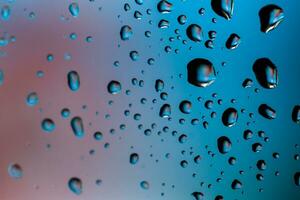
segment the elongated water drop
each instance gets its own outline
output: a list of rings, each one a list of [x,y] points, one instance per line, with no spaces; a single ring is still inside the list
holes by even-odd
[[[39,103],[39,99],[37,94],[36,92],[32,92],[28,94],[26,100],[28,106],[32,107],[38,104]]]
[[[266,104],[261,104],[258,109],[259,113],[264,117],[268,119],[275,119],[276,117],[276,111],[272,108]]]
[[[78,3],[73,2],[73,4],[72,2],[69,6],[69,11],[73,17],[78,17],[79,13],[79,7]]]
[[[261,31],[265,33],[267,33],[272,30],[274,29],[283,21],[284,17],[283,9],[276,5],[272,4],[265,6],[259,11],[259,15],[261,24]]]
[[[159,117],[166,118],[170,117],[171,113],[171,106],[168,104],[164,104],[160,109],[159,115],[161,116]]]
[[[229,152],[231,150],[232,144],[229,138],[225,136],[222,136],[218,138],[217,143],[218,149],[221,154],[225,154]]]
[[[130,38],[133,34],[132,28],[128,25],[124,25],[121,29],[120,31],[120,35],[121,39],[125,41],[125,40],[129,40]]]
[[[158,79],[157,79],[155,83],[155,88],[157,92],[161,92],[164,88],[164,82],[162,80]]]
[[[68,185],[69,188],[74,194],[79,195],[83,192],[82,191],[83,187],[81,179],[80,179],[76,177],[72,177],[70,180],[69,178]]]
[[[11,164],[8,167],[8,173],[10,177],[14,179],[18,179],[22,178],[23,174],[23,171],[20,165],[15,163]]]
[[[212,63],[209,60],[200,58],[196,58],[188,63],[187,67],[188,75],[188,81],[189,83],[198,87],[206,87],[210,85],[215,81],[216,77],[215,70]]]
[[[212,0],[211,3],[212,8],[215,12],[217,14],[222,17],[223,17],[228,20],[230,20],[232,18],[234,7],[234,0]]]
[[[120,93],[121,89],[122,89],[121,85],[118,81],[114,81],[114,80],[110,82],[109,83],[107,87],[108,92],[111,94],[116,94]]]
[[[255,74],[257,80],[260,84],[263,87],[267,89],[272,89],[278,86],[278,74],[277,67],[273,64],[271,60],[267,58],[261,58],[256,60],[253,66],[253,70]]]
[[[241,43],[241,39],[240,39],[239,35],[238,35],[234,33],[232,34],[231,34],[226,42],[226,47],[229,49],[236,49],[239,45]]]
[[[79,89],[80,85],[80,79],[79,74],[75,71],[70,71],[67,76],[68,80],[68,85],[71,90],[75,92],[76,91]]]
[[[201,42],[203,39],[203,33],[202,29],[199,25],[195,24],[191,24],[186,30],[186,33],[189,39],[195,42]]]
[[[71,127],[75,136],[79,138],[85,137],[84,136],[85,134],[84,129],[83,122],[81,118],[77,116],[77,117],[72,118],[71,121]]]
[[[9,20],[11,13],[10,7],[8,5],[4,5],[1,9],[1,18],[5,21]]]
[[[238,113],[236,109],[234,108],[229,108],[227,109],[223,112],[222,119],[223,124],[228,127],[231,127],[235,125],[238,119]]]
[[[157,5],[157,8],[159,12],[164,14],[165,13],[170,13],[172,11],[172,7],[173,7],[172,3],[169,2],[165,0],[161,0]]]
[[[133,165],[134,165],[138,162],[139,158],[139,155],[137,153],[133,153],[130,155],[129,162]]]
[[[294,106],[292,113],[292,119],[295,123],[299,124],[300,122],[300,105],[295,105],[297,106]]]

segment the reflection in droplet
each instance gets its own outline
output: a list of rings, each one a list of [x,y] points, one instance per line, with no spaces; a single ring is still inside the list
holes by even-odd
[[[272,30],[274,29],[283,21],[284,17],[283,9],[276,5],[271,4],[271,5],[264,6],[259,12],[260,19],[261,25],[261,31],[265,33],[267,33]]]
[[[272,89],[278,86],[278,74],[277,67],[273,64],[271,60],[267,58],[261,58],[256,60],[253,66],[253,70],[255,74],[257,80],[260,84],[263,87],[267,89]]]
[[[68,183],[68,186],[69,188],[74,194],[79,195],[82,193],[83,186],[82,183],[81,179],[77,178],[78,177],[74,177],[70,179]]]
[[[194,192],[191,194],[194,198],[194,200],[204,200],[204,194],[200,192]]]
[[[78,117],[73,117],[71,120],[71,127],[75,136],[79,138],[85,137],[84,136],[85,134],[84,129],[83,122],[81,118],[77,116]]]
[[[162,80],[158,79],[157,79],[155,83],[155,88],[157,92],[161,92],[164,88],[164,82]]]
[[[188,63],[187,67],[188,71],[188,82],[193,85],[200,87],[206,87],[210,85],[215,81],[216,77],[215,70],[213,65],[209,60],[200,58],[196,58]]]

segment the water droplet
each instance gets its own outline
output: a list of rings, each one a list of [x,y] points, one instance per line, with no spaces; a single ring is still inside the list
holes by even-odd
[[[211,3],[212,8],[216,14],[217,14],[222,17],[223,17],[228,20],[230,20],[232,18],[234,7],[234,0],[212,0]]]
[[[179,106],[180,111],[185,114],[187,114],[191,113],[192,105],[193,104],[189,101],[185,100],[181,102]]]
[[[268,119],[275,119],[276,117],[276,111],[272,108],[266,104],[261,104],[258,109],[259,113],[264,117]]]
[[[294,106],[292,113],[292,119],[295,123],[299,124],[300,122],[300,105],[295,105],[297,106]]]
[[[202,29],[199,25],[195,24],[191,24],[186,30],[186,33],[189,39],[195,42],[201,42],[203,38],[203,33]]]
[[[137,61],[139,58],[139,53],[136,51],[131,51],[130,53],[130,57],[132,61]]]
[[[121,89],[122,89],[121,85],[118,81],[114,81],[114,80],[112,81],[108,84],[107,89],[110,94],[116,94],[120,93]]]
[[[64,108],[63,110],[62,108],[61,115],[63,118],[68,118],[70,115],[70,110],[68,108]]]
[[[155,88],[157,92],[161,92],[164,88],[164,82],[162,80],[158,79],[157,79],[155,83]]]
[[[104,135],[100,132],[98,131],[94,133],[94,139],[98,141],[102,140],[103,136]]]
[[[169,28],[170,24],[169,21],[162,19],[164,20],[160,20],[158,24],[158,26],[160,29],[164,29]]]
[[[120,31],[120,33],[121,39],[125,41],[125,40],[129,40],[129,39],[133,34],[132,28],[130,26],[126,25],[122,27]]]
[[[75,92],[76,91],[79,89],[80,85],[80,81],[79,74],[75,71],[70,71],[67,76],[68,80],[68,85],[71,90]]]
[[[134,165],[138,162],[139,158],[139,155],[137,153],[133,153],[130,155],[129,162],[130,160],[130,164]]]
[[[140,184],[141,188],[147,190],[150,188],[150,184],[146,181],[142,181]]]
[[[178,19],[178,23],[181,25],[183,25],[187,22],[187,18],[186,15],[180,15],[179,17],[178,15],[177,21]]]
[[[82,183],[81,179],[77,178],[78,177],[74,177],[70,179],[68,183],[68,186],[69,188],[74,194],[79,195],[82,193]]]
[[[257,163],[257,165],[256,165],[259,170],[265,170],[267,167],[266,162],[263,160],[258,160]]]
[[[194,200],[204,200],[204,194],[200,192],[194,192],[191,194],[194,198]]]
[[[79,13],[79,7],[78,3],[73,2],[73,4],[72,2],[69,6],[69,11],[73,17],[78,17]]]
[[[267,33],[272,30],[274,29],[283,21],[284,17],[283,9],[276,5],[271,4],[271,5],[264,6],[259,12],[261,27],[261,31],[265,33]]]
[[[164,14],[166,13],[170,13],[172,10],[173,5],[169,2],[165,0],[161,0],[157,5],[157,8],[159,12]]]
[[[294,175],[294,181],[297,186],[300,186],[300,172],[296,172]]]
[[[234,34],[231,34],[226,42],[226,47],[229,49],[236,49],[239,45],[241,43],[241,39],[240,38],[237,34],[233,33]]]
[[[8,5],[4,5],[1,9],[1,18],[5,21],[9,20],[11,13],[10,7]]]
[[[53,120],[49,118],[47,118],[43,120],[41,124],[42,129],[46,132],[50,132],[49,133],[54,131],[55,127],[55,124]]]
[[[160,109],[159,115],[161,116],[159,117],[166,118],[170,117],[171,113],[171,106],[168,104],[164,104]]]
[[[85,134],[84,129],[83,122],[81,118],[77,116],[78,117],[73,117],[71,121],[71,127],[75,136],[79,138],[85,137],[84,136]]]
[[[256,60],[253,66],[253,70],[255,74],[257,80],[260,84],[263,87],[267,89],[272,89],[278,86],[278,74],[277,67],[267,58],[261,58]]]
[[[37,94],[36,92],[32,92],[28,94],[26,100],[28,106],[32,107],[38,104],[39,103],[39,99]]]
[[[4,82],[4,72],[1,68],[0,70],[0,86],[2,86]]]
[[[23,174],[23,171],[20,165],[15,163],[14,164],[10,164],[8,167],[8,173],[10,177],[14,179],[18,179],[22,178]]]
[[[225,154],[229,152],[231,150],[232,144],[229,138],[225,136],[222,136],[218,138],[217,143],[218,149],[221,154]]]
[[[232,189],[236,190],[237,189],[241,189],[242,188],[242,184],[239,180],[235,179],[235,181],[234,179],[231,185]]]
[[[216,77],[215,70],[212,63],[208,60],[200,58],[198,58],[189,62],[187,66],[188,74],[188,81],[189,83],[198,87],[206,87],[210,85],[215,81]]]
[[[231,127],[235,125],[238,119],[238,113],[236,109],[234,108],[229,108],[227,109],[223,112],[222,119],[223,124],[228,127]]]

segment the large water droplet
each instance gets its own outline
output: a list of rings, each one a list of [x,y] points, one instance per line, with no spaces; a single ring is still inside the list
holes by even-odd
[[[48,118],[47,118],[43,120],[41,124],[42,129],[46,132],[50,132],[49,133],[53,131],[54,131],[55,127],[55,124],[53,120]]]
[[[84,129],[83,122],[81,118],[77,116],[77,117],[72,118],[71,123],[71,127],[75,136],[79,138],[85,137],[84,136],[85,134]]]
[[[170,13],[172,10],[173,5],[169,2],[165,0],[161,0],[157,5],[157,8],[160,13]]]
[[[18,179],[22,178],[23,174],[23,171],[20,165],[15,163],[14,164],[10,164],[8,167],[8,173],[10,177],[14,179]]]
[[[120,93],[121,89],[122,89],[121,85],[118,81],[114,81],[114,80],[110,82],[107,87],[108,92],[112,94],[116,94]]]
[[[278,86],[278,74],[277,67],[272,63],[270,59],[266,58],[261,58],[256,60],[253,66],[253,70],[255,74],[257,80],[263,88],[272,89]]]
[[[32,92],[28,94],[26,100],[28,106],[32,107],[38,104],[39,103],[39,99],[37,94],[36,92]]]
[[[73,2],[73,4],[72,2],[69,6],[69,11],[73,17],[78,17],[79,13],[79,7],[78,3]]]
[[[220,16],[224,17],[225,19],[230,20],[232,18],[234,7],[234,0],[212,0],[211,3],[212,8],[215,12],[217,14]]]
[[[295,123],[299,124],[300,122],[300,105],[295,105],[297,106],[294,106],[292,113],[292,119]]]
[[[130,26],[126,25],[122,27],[120,31],[120,35],[121,39],[125,41],[125,40],[129,40],[129,39],[133,34],[132,28]]]
[[[231,150],[232,144],[229,138],[225,136],[222,136],[218,138],[217,143],[218,149],[220,153],[225,154],[229,152]]]
[[[264,6],[259,12],[260,19],[261,25],[261,31],[265,33],[267,33],[272,30],[274,29],[283,21],[284,17],[283,9],[276,5],[271,4],[271,5]]]
[[[206,87],[210,85],[215,81],[216,77],[215,70],[212,63],[209,60],[200,58],[196,58],[188,63],[187,67],[188,75],[188,82],[193,85],[200,87]]]
[[[235,125],[238,119],[238,113],[236,109],[234,108],[229,108],[227,109],[223,112],[222,119],[223,124],[228,127],[231,127]]]
[[[82,183],[81,179],[77,178],[78,177],[74,177],[70,179],[68,183],[68,186],[69,188],[74,194],[79,195],[82,193]]]
[[[159,117],[166,118],[170,117],[171,113],[171,106],[168,104],[164,104],[160,109],[159,115],[161,116]]]
[[[68,80],[68,85],[71,90],[75,92],[76,91],[79,89],[80,85],[80,81],[79,74],[75,71],[70,71],[67,76]]]
[[[201,42],[203,38],[203,33],[202,29],[199,25],[195,24],[191,24],[186,30],[186,33],[189,39],[195,42]]]
[[[261,104],[258,109],[259,113],[264,117],[268,119],[275,119],[276,117],[276,111],[272,108],[266,104]]]

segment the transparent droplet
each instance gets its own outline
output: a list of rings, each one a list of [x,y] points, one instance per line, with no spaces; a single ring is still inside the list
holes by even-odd
[[[1,68],[0,70],[0,86],[2,86],[4,82],[4,72]]]
[[[177,19],[179,24],[184,25],[187,21],[187,19],[186,15],[180,15]]]
[[[263,160],[259,160],[258,162],[257,160],[257,165],[256,165],[259,170],[265,170],[267,167],[266,162]]]
[[[139,158],[139,155],[136,153],[132,153],[130,156],[129,160],[130,164],[134,165],[138,162]]]
[[[125,40],[129,40],[130,38],[133,34],[132,28],[130,26],[126,25],[122,27],[120,31],[120,35],[121,39],[125,41]]]
[[[168,104],[164,104],[160,109],[159,115],[161,116],[159,117],[166,118],[170,117],[171,113],[171,106]]]
[[[232,144],[229,138],[225,136],[222,136],[218,138],[217,143],[218,149],[221,154],[225,154],[229,152],[231,150]]]
[[[164,29],[169,28],[170,24],[169,21],[162,19],[164,20],[160,20],[158,24],[158,26],[160,29]]]
[[[215,70],[213,65],[209,60],[200,58],[198,58],[189,62],[187,66],[188,74],[188,81],[189,83],[198,87],[206,87],[210,85],[215,81],[216,77],[216,75]]]
[[[130,57],[132,61],[137,61],[139,58],[139,53],[136,51],[131,51],[130,53]]]
[[[141,188],[147,190],[151,187],[150,186],[149,182],[145,181],[142,181],[140,184]]]
[[[2,20],[6,21],[9,20],[11,13],[10,7],[8,5],[4,5],[1,9],[1,16]]]
[[[38,104],[39,103],[39,99],[37,94],[36,92],[32,92],[28,94],[26,100],[28,106],[32,107]]]
[[[258,109],[259,113],[264,117],[268,119],[275,119],[276,117],[276,111],[272,108],[266,104],[261,104]]]
[[[73,117],[71,120],[71,127],[75,136],[79,138],[85,137],[84,136],[85,134],[84,129],[83,122],[81,118],[77,116],[78,117]]]
[[[72,2],[69,6],[69,11],[73,17],[78,17],[79,13],[79,7],[78,3],[73,2],[73,4]]]
[[[170,13],[172,11],[172,7],[173,7],[172,3],[169,2],[165,0],[161,0],[157,5],[157,8],[159,12],[164,14],[165,13]]]
[[[162,80],[158,79],[157,79],[155,83],[155,88],[157,92],[161,92],[164,88],[164,82]]]
[[[122,89],[121,85],[118,81],[114,81],[114,80],[112,81],[108,84],[107,89],[110,94],[116,94],[120,93],[121,89]]]
[[[67,76],[68,80],[68,85],[71,90],[75,92],[76,91],[79,89],[80,85],[80,79],[79,74],[75,71],[70,71]]]
[[[211,3],[212,8],[215,12],[217,14],[222,17],[223,17],[228,20],[230,20],[232,18],[234,7],[234,0],[212,0]]]
[[[191,24],[191,26],[190,24],[186,30],[186,33],[189,39],[195,42],[201,42],[203,39],[203,32],[202,28],[199,25],[195,24]]]
[[[46,132],[50,132],[49,133],[54,131],[55,127],[55,124],[53,120],[48,118],[47,118],[43,120],[41,124],[42,129]]]
[[[68,108],[64,108],[63,110],[62,108],[61,115],[63,118],[68,118],[70,115],[70,110]]]
[[[69,180],[68,185],[69,188],[74,194],[79,195],[83,192],[82,191],[83,187],[81,179],[80,179],[76,177],[73,177]]]
[[[223,124],[228,127],[231,127],[235,125],[238,119],[238,113],[236,109],[234,108],[229,108],[227,109],[223,112],[222,119]]]
[[[264,6],[259,12],[261,27],[261,31],[265,33],[267,33],[272,30],[274,29],[283,21],[284,17],[283,9],[276,5],[272,4],[270,5]]]
[[[256,60],[253,66],[253,70],[255,74],[257,80],[260,84],[263,87],[267,89],[272,89],[278,86],[278,74],[277,67],[273,64],[271,60],[267,58],[261,58]]]
[[[11,164],[8,167],[8,173],[10,177],[14,179],[18,179],[22,178],[23,174],[23,171],[20,165],[15,163]]]
[[[98,141],[102,140],[103,136],[103,134],[99,131],[98,131],[94,133],[94,139]]]
[[[237,190],[237,189],[241,189],[242,188],[242,184],[239,180],[235,179],[235,181],[234,179],[231,185],[232,189]]]
[[[194,198],[194,200],[204,200],[204,194],[200,192],[194,192],[191,194]]]
[[[298,186],[300,186],[300,172],[296,172],[294,175],[294,183]]]
[[[239,45],[241,43],[241,39],[240,38],[237,34],[233,33],[234,34],[231,34],[226,42],[226,47],[229,49],[236,49]]]
[[[179,106],[180,111],[185,114],[189,114],[191,111],[192,107],[192,103],[189,101],[185,100],[181,102]]]

